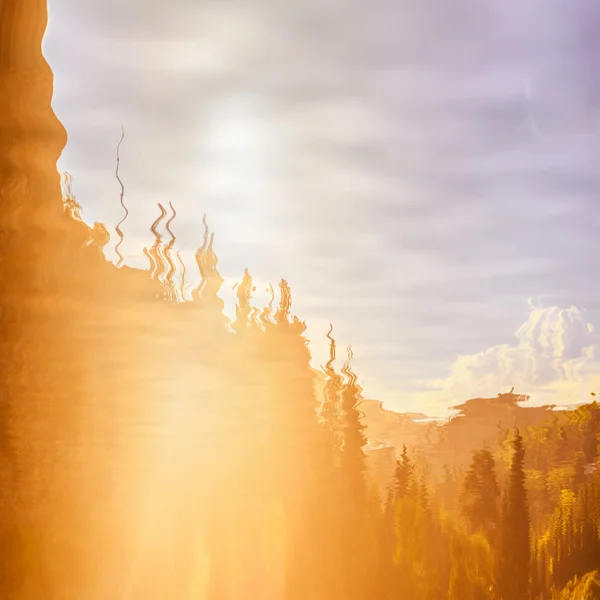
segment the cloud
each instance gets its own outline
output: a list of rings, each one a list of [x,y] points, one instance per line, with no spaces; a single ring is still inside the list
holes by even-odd
[[[43,49],[55,73],[55,109],[70,134],[60,166],[75,175],[74,189],[87,221],[103,221],[112,232],[123,215],[114,173],[116,144],[125,125],[120,165],[130,217],[123,226],[128,263],[138,265],[142,245],[153,242],[148,228],[158,214],[156,204],[172,201],[179,213],[173,227],[190,273],[195,271],[193,255],[203,236],[202,215],[207,211],[223,276],[237,281],[246,266],[258,281],[290,280],[299,317],[307,320],[315,354],[326,352],[325,334],[332,320],[344,344],[352,343],[365,393],[388,401],[389,408],[406,409],[403,391],[414,398],[460,354],[466,358],[498,343],[508,346],[456,368],[468,375],[479,364],[490,364],[490,389],[506,379],[510,361],[543,380],[554,377],[556,356],[530,367],[528,350],[509,338],[524,318],[523,299],[543,298],[547,305],[584,307],[600,319],[597,240],[600,218],[597,206],[599,138],[578,136],[592,128],[594,107],[600,105],[597,78],[599,43],[593,34],[599,15],[596,0],[519,1],[515,0],[397,1],[321,0],[237,3],[176,0],[149,8],[144,0],[49,0],[50,23]],[[531,328],[538,354],[572,348],[571,338]],[[481,387],[481,378],[463,376],[462,394],[473,397]],[[548,141],[541,141],[520,126],[533,119]],[[569,378],[586,371],[574,358]],[[447,392],[429,389],[434,404]],[[113,259],[114,238],[106,249]]]
[[[424,393],[428,402],[441,406],[453,405],[472,397],[495,397],[498,392],[505,391],[515,386],[517,392],[531,395],[534,404],[557,404],[587,401],[591,392],[596,390],[600,380],[600,339],[582,311],[574,306],[564,309],[553,307],[533,307],[528,319],[516,330],[513,343],[494,346],[474,354],[461,356],[450,366],[448,377],[424,382],[429,391]]]

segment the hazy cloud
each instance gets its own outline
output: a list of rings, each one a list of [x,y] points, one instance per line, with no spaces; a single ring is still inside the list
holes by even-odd
[[[593,0],[459,1],[323,0],[241,3],[176,1],[150,6],[144,1],[50,0],[50,23],[44,49],[56,75],[55,109],[71,136],[60,166],[75,175],[74,189],[89,221],[102,220],[112,229],[122,216],[114,174],[116,146],[123,122],[127,135],[121,149],[121,172],[131,217],[124,225],[127,262],[140,265],[141,246],[151,240],[148,227],[158,214],[156,203],[175,203],[177,243],[193,272],[193,253],[202,238],[202,214],[207,211],[224,277],[235,281],[247,266],[260,281],[275,281],[284,275],[292,285],[295,309],[308,321],[316,363],[325,355],[324,335],[333,320],[342,343],[353,343],[365,391],[402,407],[402,394],[437,378],[458,356],[512,342],[510,335],[525,318],[525,299],[542,295],[549,305],[581,307],[600,318],[599,290],[593,276],[599,271],[597,192],[599,79],[598,4]]]
[[[460,356],[452,365],[446,378],[427,382],[427,386],[433,391],[427,394],[427,404],[436,404],[440,407],[456,404],[469,397],[495,397],[498,392],[507,390],[514,386],[517,392],[530,394],[535,403],[557,404],[588,401],[591,392],[596,390],[600,380],[600,339],[582,311],[572,305],[569,309],[561,309],[557,307],[533,308],[528,319],[515,333],[515,339],[512,343],[494,346],[478,353]]]

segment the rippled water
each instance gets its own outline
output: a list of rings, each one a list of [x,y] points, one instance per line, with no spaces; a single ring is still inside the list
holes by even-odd
[[[146,272],[109,264],[101,251],[108,238],[102,225],[86,226],[65,179],[62,194],[56,161],[66,141],[65,131],[51,110],[52,75],[39,50],[46,18],[44,1],[22,3],[10,0],[0,8],[0,76],[2,231],[1,321],[2,357],[2,536],[4,548],[0,588],[5,598],[54,599],[279,598],[288,587],[290,597],[305,598],[319,569],[307,538],[313,536],[317,489],[325,474],[316,468],[325,438],[317,419],[318,401],[302,324],[290,315],[290,288],[282,281],[276,303],[259,310],[250,306],[252,283],[248,273],[238,288],[237,319],[228,323],[218,293],[221,283],[209,230],[196,257],[203,281],[187,302],[173,280],[174,260],[169,225],[175,209],[160,206],[161,215],[153,225],[156,243],[144,251],[152,267]]]

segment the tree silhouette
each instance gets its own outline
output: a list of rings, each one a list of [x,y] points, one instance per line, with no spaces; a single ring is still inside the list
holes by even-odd
[[[516,429],[512,441],[513,454],[509,474],[508,485],[504,495],[500,523],[500,534],[497,550],[497,563],[495,577],[495,588],[497,597],[501,600],[525,600],[529,597],[530,541],[530,530],[524,467],[525,451],[523,445],[523,438]]]
[[[471,531],[484,533],[488,539],[492,539],[498,522],[498,499],[500,494],[495,472],[495,464],[491,453],[487,448],[474,453],[472,462],[465,476],[460,499],[461,512]]]

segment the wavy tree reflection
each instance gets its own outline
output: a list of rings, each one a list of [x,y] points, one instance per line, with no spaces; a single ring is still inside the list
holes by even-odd
[[[195,256],[200,282],[187,298],[186,267],[175,247],[175,206],[158,204],[159,215],[149,228],[155,241],[143,251],[150,267],[145,271],[124,266],[122,225],[128,214],[117,166],[124,218],[117,227],[116,266],[103,256],[111,235],[103,224],[87,225],[72,191],[72,178],[58,175],[55,164],[66,142],[66,133],[51,109],[52,74],[40,51],[48,15],[45,0],[4,0],[0,5],[0,412],[0,597],[12,600],[137,599],[429,600],[598,598],[600,562],[600,476],[598,472],[600,409],[595,402],[561,414],[538,409],[549,420],[525,421],[521,429],[507,431],[495,411],[517,423],[522,397],[511,392],[494,399],[473,399],[457,407],[465,417],[428,429],[425,443],[394,448],[380,435],[381,446],[374,451],[364,421],[366,401],[354,369],[352,348],[338,372],[333,325],[328,332],[329,359],[320,372],[312,368],[305,323],[292,313],[292,287],[283,279],[265,307],[253,305],[255,286],[248,268],[237,285],[235,317],[231,322],[224,313],[214,233],[209,231],[205,215],[202,242]],[[489,448],[474,447],[473,432],[494,431]],[[475,449],[470,465],[450,463],[457,446],[464,455]],[[379,409],[400,430],[408,421]]]

